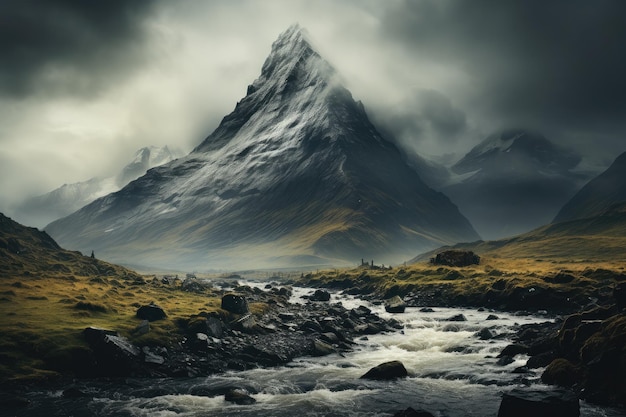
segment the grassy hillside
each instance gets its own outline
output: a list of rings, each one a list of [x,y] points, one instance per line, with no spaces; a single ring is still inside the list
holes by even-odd
[[[611,208],[600,216],[547,225],[527,233],[511,238],[492,241],[457,244],[451,248],[472,250],[482,256],[511,259],[536,259],[575,262],[612,262],[626,259],[626,204]],[[410,263],[428,260],[435,253],[442,250],[441,248],[413,258]]]
[[[175,341],[177,334],[176,318],[187,318],[201,311],[219,310],[220,299],[209,291],[193,293],[182,291],[180,285],[164,284],[150,277],[142,276],[128,269],[60,248],[48,235],[33,228],[25,227],[0,214],[0,342],[0,381],[54,378],[59,370],[72,369],[72,359],[89,351],[80,333],[85,327],[94,326],[116,330],[139,345],[166,344]],[[135,315],[138,307],[154,301],[166,311],[168,318],[151,324],[151,332],[142,336],[133,336],[132,331],[141,321]]]
[[[508,259],[500,257],[484,256],[479,264],[465,267],[451,267],[430,264],[426,261],[397,267],[392,269],[368,266],[350,269],[325,271],[305,276],[304,281],[310,285],[340,288],[352,293],[361,294],[375,298],[388,298],[399,294],[414,305],[427,306],[465,306],[488,307],[505,310],[547,310],[555,312],[573,312],[592,304],[611,302],[613,287],[618,280],[626,280],[626,260],[585,262],[523,258]]]

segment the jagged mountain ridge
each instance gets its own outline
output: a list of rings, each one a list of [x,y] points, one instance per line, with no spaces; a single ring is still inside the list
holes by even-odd
[[[469,219],[480,234],[487,239],[497,239],[526,232],[550,222],[563,204],[577,192],[587,178],[586,174],[574,171],[582,158],[576,153],[556,145],[539,133],[523,129],[508,129],[490,135],[450,168],[459,177],[457,181],[442,189]]]
[[[112,260],[130,263],[132,257],[141,256],[144,264],[201,268],[214,267],[291,265],[291,259],[305,259],[312,263],[354,262],[362,257],[374,257],[400,261],[419,249],[438,246],[445,242],[476,240],[478,236],[469,223],[446,197],[425,185],[414,171],[404,163],[399,151],[392,143],[382,138],[370,122],[361,103],[353,100],[350,92],[340,85],[336,71],[313,49],[301,28],[293,26],[277,38],[259,76],[248,88],[247,94],[211,134],[186,157],[154,169],[116,193],[106,196],[68,217],[49,225],[46,230],[64,245],[74,248],[92,247]]]
[[[67,216],[98,198],[119,190],[131,181],[146,173],[148,169],[161,165],[174,159],[180,155],[176,152],[172,152],[168,147],[147,146],[138,150],[131,161],[114,177],[100,178],[95,177],[85,181],[63,185],[45,194],[29,198],[22,202],[17,208],[15,213],[21,222],[39,227],[43,227],[54,220]]]
[[[626,200],[626,151],[615,159],[608,169],[590,181],[563,206],[554,219],[555,223],[598,216],[607,210],[611,210],[616,206],[623,205]]]

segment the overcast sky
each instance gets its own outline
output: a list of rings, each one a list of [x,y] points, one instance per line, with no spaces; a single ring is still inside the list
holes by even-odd
[[[308,30],[314,47],[338,70],[356,99],[362,100],[372,119],[407,145],[426,155],[462,154],[488,134],[503,127],[529,127],[540,131],[554,141],[575,148],[595,162],[607,163],[626,148],[626,1],[527,0],[511,1],[384,0],[311,0],[138,1],[2,0],[0,10],[0,211],[11,213],[11,206],[26,196],[46,192],[62,184],[113,174],[142,146],[163,144],[188,152],[208,135],[246,92],[246,88],[258,75],[275,37],[296,21]]]

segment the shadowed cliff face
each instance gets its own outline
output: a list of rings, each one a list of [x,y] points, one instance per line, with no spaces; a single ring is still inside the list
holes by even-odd
[[[608,211],[622,209],[626,200],[626,152],[618,156],[611,166],[604,172],[590,181],[574,196],[563,207],[554,219],[554,223],[598,216]]]
[[[339,84],[335,70],[314,51],[301,28],[294,26],[283,33],[273,45],[259,78],[248,87],[248,93],[222,121],[218,128],[186,157],[154,169],[116,193],[104,197],[66,218],[51,224],[45,229],[65,246],[73,248],[93,248],[104,257],[121,262],[197,268],[290,265],[304,255],[312,263],[352,263],[363,257],[382,258],[388,262],[401,261],[420,250],[458,241],[477,240],[478,236],[469,223],[446,197],[425,185],[414,171],[406,165],[396,147],[381,137],[369,120],[361,103],[353,100],[349,91]]]

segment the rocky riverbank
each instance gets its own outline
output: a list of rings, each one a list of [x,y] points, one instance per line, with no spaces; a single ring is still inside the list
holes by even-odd
[[[223,295],[221,307],[218,311],[202,312],[187,318],[176,319],[180,335],[175,343],[166,345],[154,340],[148,345],[134,344],[115,330],[90,327],[83,330],[83,335],[91,350],[75,357],[65,370],[82,378],[107,377],[195,377],[228,371],[283,365],[300,356],[319,356],[351,350],[355,338],[390,331],[396,331],[402,327],[396,320],[384,320],[364,306],[349,310],[338,303],[329,303],[330,294],[323,290],[311,291],[310,300],[303,303],[290,303],[291,288],[268,285],[264,290],[247,286],[237,286]],[[167,313],[154,304],[139,307],[137,316],[145,320],[136,327],[136,332],[149,332],[150,324],[166,317]],[[251,311],[250,305],[255,305],[255,311]]]

